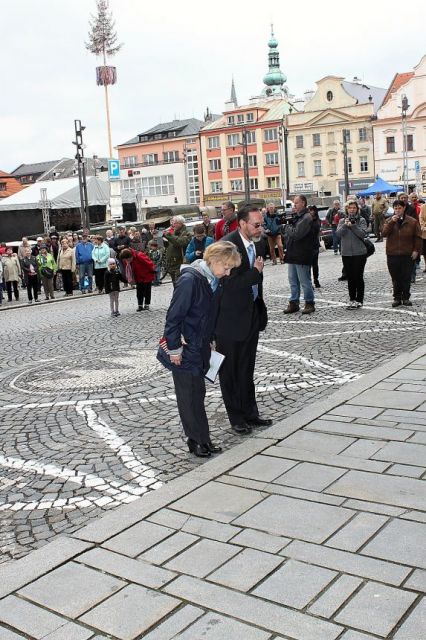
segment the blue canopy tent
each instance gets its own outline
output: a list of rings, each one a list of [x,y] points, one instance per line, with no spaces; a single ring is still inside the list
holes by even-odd
[[[361,197],[372,196],[379,192],[384,194],[395,193],[401,190],[400,186],[390,184],[383,180],[382,178],[378,177],[375,183],[368,188],[364,190],[357,193],[357,195]]]

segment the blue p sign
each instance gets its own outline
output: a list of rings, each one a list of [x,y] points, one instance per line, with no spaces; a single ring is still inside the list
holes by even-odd
[[[120,165],[119,160],[115,159],[109,159],[108,162],[108,174],[109,180],[119,180],[120,178]]]

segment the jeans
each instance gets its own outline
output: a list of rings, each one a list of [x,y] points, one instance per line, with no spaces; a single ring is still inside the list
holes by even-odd
[[[303,290],[303,294],[305,303],[313,303],[314,299],[314,292],[311,280],[311,265],[288,264],[288,277],[290,288],[290,296],[289,300],[293,302],[299,302],[301,287]]]
[[[337,235],[337,226],[335,229],[333,226],[332,231],[333,249],[334,253],[338,253],[336,252],[340,251],[340,240],[338,236]]]
[[[93,266],[93,262],[78,265],[79,273],[79,286],[81,291],[85,290],[84,289],[84,280],[86,275],[88,276],[89,284],[88,289],[91,293],[92,289]]]

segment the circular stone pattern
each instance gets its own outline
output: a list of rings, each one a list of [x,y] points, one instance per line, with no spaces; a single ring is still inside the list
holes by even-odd
[[[16,376],[10,383],[11,388],[27,393],[45,395],[50,393],[55,394],[59,392],[92,392],[114,390],[118,390],[139,385],[145,381],[151,380],[165,370],[158,361],[154,350],[129,348],[129,353],[125,354],[125,346],[118,355],[117,351],[104,353],[98,355],[94,352],[75,354],[70,358],[64,355],[28,369]]]

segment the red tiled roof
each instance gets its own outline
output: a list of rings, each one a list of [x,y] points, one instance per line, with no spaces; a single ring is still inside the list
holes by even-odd
[[[0,184],[6,183],[6,189],[4,190],[0,188],[0,198],[5,198],[10,196],[20,191],[24,188],[18,180],[6,172],[0,171]]]
[[[393,93],[408,82],[414,75],[414,71],[410,72],[396,73],[387,92],[383,101],[382,106],[390,99],[392,93]]]

